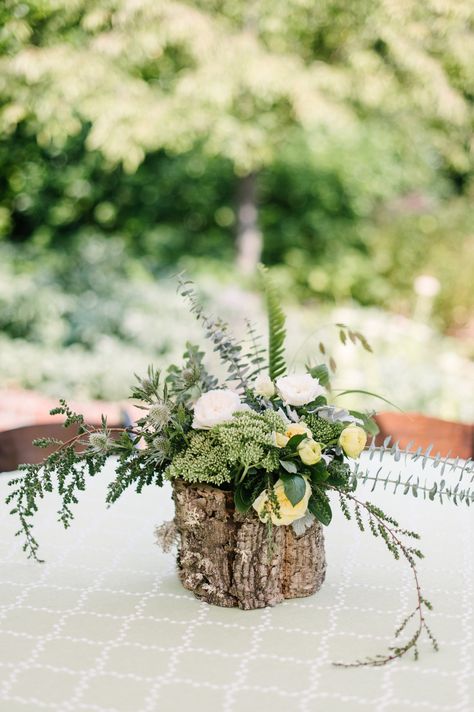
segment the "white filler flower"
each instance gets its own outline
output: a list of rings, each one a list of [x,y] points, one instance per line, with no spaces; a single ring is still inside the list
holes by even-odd
[[[268,398],[272,398],[275,394],[275,388],[273,383],[271,379],[268,375],[264,374],[259,374],[255,380],[253,386],[254,390],[256,394]]]
[[[194,417],[192,427],[196,429],[209,429],[216,425],[227,422],[231,420],[235,412],[248,409],[248,406],[242,403],[238,394],[228,389],[216,389],[204,393],[196,402],[194,406]]]
[[[309,374],[303,374],[299,375],[292,375],[281,377],[276,380],[276,384],[277,390],[283,401],[286,405],[295,406],[303,406],[313,401],[319,396],[324,394],[325,390],[320,384],[318,380],[314,378]]]

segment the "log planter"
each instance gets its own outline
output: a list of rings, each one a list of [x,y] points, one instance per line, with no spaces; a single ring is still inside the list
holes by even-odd
[[[284,600],[312,595],[320,588],[325,578],[326,566],[323,531],[320,523],[315,520],[300,536],[296,535],[292,526],[274,526],[273,531],[273,544],[269,554],[267,528],[253,511],[243,515],[235,510],[232,493],[207,485],[192,485],[176,479],[173,483],[173,497],[175,504],[175,524],[178,534],[178,571],[183,586],[208,603],[226,607],[237,607],[245,610],[273,606]]]

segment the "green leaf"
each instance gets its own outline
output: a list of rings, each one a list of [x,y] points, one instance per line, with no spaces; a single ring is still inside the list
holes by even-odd
[[[355,417],[361,419],[363,422],[363,427],[370,436],[376,436],[380,431],[379,427],[373,417],[371,417],[368,413],[354,410],[349,410],[349,413]]]
[[[286,373],[285,352],[284,346],[286,337],[285,320],[286,320],[280,304],[279,296],[266,268],[260,264],[259,269],[262,278],[266,299],[266,307],[267,309],[269,341],[268,345],[269,375],[272,381]]]
[[[285,447],[286,448],[292,451],[296,451],[299,444],[309,436],[305,433],[301,434],[298,434],[291,437]]]
[[[309,403],[305,406],[306,411],[311,411],[321,406],[327,405],[327,401],[326,397],[321,395],[322,396],[319,396],[313,401]]]
[[[329,386],[330,380],[330,376],[329,371],[326,364],[320,364],[311,368],[307,368],[308,372],[313,378],[317,378],[322,386],[326,387]]]
[[[296,474],[298,470],[295,462],[288,460],[280,460],[280,466],[289,473],[294,474]]]
[[[242,513],[246,513],[250,509],[252,505],[252,501],[249,496],[245,491],[246,490],[239,484],[234,492],[234,500],[235,506],[238,512]]]
[[[331,522],[332,516],[332,512],[328,498],[325,492],[320,488],[316,486],[313,486],[313,491],[308,504],[308,509],[323,525],[327,526]]]
[[[292,475],[282,474],[281,476],[284,486],[284,491],[286,496],[293,506],[296,506],[303,498],[306,492],[306,480],[300,475]]]
[[[316,485],[320,483],[324,482],[329,478],[330,474],[327,469],[326,463],[322,460],[310,468],[311,474],[311,481]]]

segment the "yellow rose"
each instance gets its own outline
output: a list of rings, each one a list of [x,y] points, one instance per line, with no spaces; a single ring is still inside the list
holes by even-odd
[[[270,515],[272,523],[278,526],[291,524],[292,522],[305,516],[307,509],[309,499],[311,495],[311,487],[306,479],[306,490],[302,499],[294,506],[286,496],[284,490],[284,485],[282,480],[278,479],[273,488],[277,500],[279,504],[279,517],[270,509]],[[268,497],[266,490],[264,490],[253,503],[252,507],[256,510],[261,521],[267,521],[267,514],[269,506]]]
[[[350,425],[341,432],[339,439],[339,443],[346,455],[354,459],[358,458],[365,446],[367,441],[367,434],[361,427],[354,425]]]
[[[321,460],[322,454],[321,449],[321,445],[313,440],[308,438],[301,442],[297,449],[301,460],[304,464],[309,466],[313,465],[317,463]]]
[[[284,434],[279,432],[274,432],[273,435],[274,440],[275,444],[278,448],[282,448],[285,447],[288,442],[289,438]]]
[[[289,439],[295,435],[306,434],[308,438],[312,438],[312,433],[309,427],[305,423],[300,421],[299,423],[293,423],[289,425],[286,431],[286,435]]]

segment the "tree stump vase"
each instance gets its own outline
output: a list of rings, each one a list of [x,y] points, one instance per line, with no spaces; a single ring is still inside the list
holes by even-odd
[[[319,590],[325,578],[326,564],[322,526],[316,520],[298,537],[291,526],[274,526],[273,531],[273,545],[269,553],[266,527],[252,510],[244,515],[235,510],[233,493],[207,485],[192,485],[176,479],[173,483],[173,497],[175,504],[175,523],[179,539],[177,560],[179,575],[183,586],[208,603],[226,607],[237,607],[245,610],[273,606],[286,599],[309,596]]]

